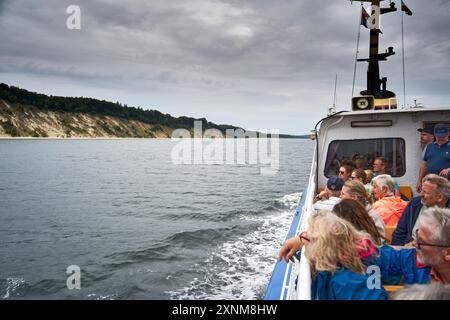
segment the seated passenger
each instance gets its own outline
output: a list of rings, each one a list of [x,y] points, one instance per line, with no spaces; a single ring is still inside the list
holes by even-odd
[[[368,181],[366,172],[362,169],[354,169],[351,175],[350,180],[357,181],[361,182],[364,186],[366,190],[366,193],[371,197],[372,190],[372,186],[370,183],[371,180],[369,180]]]
[[[369,277],[366,273],[366,269],[360,256],[360,251],[367,249],[363,245],[368,235],[356,230],[350,223],[330,212],[323,211],[310,216],[308,231],[290,239],[286,240],[279,253],[278,260],[283,258],[287,261],[292,260],[296,252],[304,246],[306,256],[310,263],[312,276],[311,287],[311,298],[321,300],[387,300],[387,294],[383,287],[371,289],[367,285]]]
[[[359,202],[355,200],[351,199],[346,199],[335,205],[333,209],[333,213],[347,221],[351,223],[358,231],[362,231],[370,235],[377,246],[383,245],[384,239],[378,230],[374,222],[363,205]]]
[[[364,156],[358,155],[360,156],[355,157],[354,164],[355,162],[355,167],[356,169],[360,169],[364,170],[364,169],[366,166],[366,158],[365,160]]]
[[[386,175],[387,173],[387,159],[384,157],[376,157],[373,163],[373,175],[376,177],[380,175]],[[396,197],[400,197],[400,190],[399,186],[395,180],[393,180],[395,189],[394,190],[394,194]]]
[[[354,180],[358,181],[364,185],[365,183],[366,185],[367,176],[364,170],[362,169],[354,169],[352,172],[350,179],[350,180]]]
[[[415,240],[415,232],[419,226],[417,224],[418,218],[425,209],[435,206],[442,208],[446,207],[450,207],[450,182],[445,178],[434,174],[430,174],[425,176],[421,184],[422,188],[421,195],[413,198],[405,209],[397,225],[397,227],[392,236],[392,245],[404,246],[405,245],[410,246],[412,241]]]
[[[443,284],[433,283],[435,284],[426,285],[414,284],[416,285],[409,286],[396,292],[394,292],[390,298],[393,300],[450,300],[450,284],[445,285]]]
[[[446,208],[439,208],[435,206],[427,209],[422,212],[418,220],[417,240],[413,242],[415,248],[409,248],[396,250],[389,246],[383,246],[380,250],[380,254],[376,264],[380,267],[382,275],[394,276],[397,275],[403,275],[406,284],[419,283],[435,283],[450,284],[450,209]],[[416,252],[418,257],[419,262],[425,265],[425,268],[418,268],[416,261]]]
[[[350,179],[351,174],[354,168],[352,166],[345,164],[346,165],[342,165],[339,170],[339,176],[344,182]]]
[[[341,199],[352,199],[357,201],[363,205],[371,218],[372,218],[377,228],[380,235],[384,238],[386,237],[386,227],[384,221],[378,213],[372,209],[371,202],[372,198],[367,195],[365,187],[361,183],[357,181],[353,180],[354,181],[349,181],[345,182],[340,195]]]
[[[393,178],[389,175],[378,175],[373,180],[373,188],[372,193],[376,202],[372,205],[372,209],[378,213],[382,218],[386,226],[396,226],[402,214],[408,203],[400,198],[394,196],[395,189],[394,185],[395,183]]]
[[[366,174],[367,178],[366,180],[368,184],[370,184],[374,176],[374,174],[372,170],[368,169],[367,169],[365,170],[364,170]]]
[[[313,204],[313,208],[315,211],[326,210],[331,211],[335,204],[341,201],[340,196],[339,198],[344,182],[342,179],[336,176],[333,176],[328,179],[327,184],[324,191],[317,195],[315,199],[317,201]]]

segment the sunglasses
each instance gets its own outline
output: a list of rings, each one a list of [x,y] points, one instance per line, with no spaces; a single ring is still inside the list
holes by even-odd
[[[306,232],[305,230],[304,232],[300,233],[299,236],[300,238],[305,240],[309,242],[310,242],[310,239],[309,238],[305,236]]]
[[[418,228],[415,233],[416,235],[416,243],[417,249],[421,250],[421,246],[428,246],[437,247],[441,247],[445,248],[446,247],[450,247],[450,245],[445,245],[433,244],[422,242],[419,241],[418,230]]]
[[[350,179],[351,180],[357,179],[357,177],[351,176]]]
[[[345,173],[345,171],[339,171],[339,174],[344,175]]]

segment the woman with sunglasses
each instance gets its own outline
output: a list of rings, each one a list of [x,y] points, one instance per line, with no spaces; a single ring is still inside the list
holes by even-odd
[[[353,167],[349,165],[345,164],[340,167],[338,175],[344,182],[350,179],[351,174],[353,170]]]
[[[362,279],[361,268],[372,257],[372,265],[378,267],[381,277],[402,276],[405,284],[426,284],[433,283],[450,284],[450,209],[433,207],[424,211],[419,218],[419,226],[413,248],[392,247],[385,245],[379,248],[378,254],[372,254],[371,249],[373,245],[368,239],[368,235],[357,231],[347,222],[330,212],[321,212],[310,217],[308,232],[296,237],[286,240],[280,251],[278,259],[292,260],[297,251],[305,247],[305,255],[309,260],[313,273],[312,290],[312,299],[373,299],[371,295],[358,285]],[[373,292],[377,298],[384,299],[384,293]],[[416,254],[425,267],[419,267],[416,262]],[[348,287],[343,281],[352,282],[352,287]]]
[[[312,272],[311,293],[311,298],[321,300],[382,300],[387,299],[387,294],[383,287],[368,289],[368,276],[361,256],[372,255],[374,246],[368,234],[356,230],[352,224],[330,212],[322,211],[309,217],[309,227],[307,232],[303,232],[298,236],[287,240],[281,249],[278,257],[279,261],[283,258],[287,261],[292,260],[298,250],[304,248],[306,256],[309,260]]]

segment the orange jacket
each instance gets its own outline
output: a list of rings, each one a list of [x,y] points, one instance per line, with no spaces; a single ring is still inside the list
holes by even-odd
[[[375,202],[372,206],[373,210],[377,212],[382,218],[386,226],[396,226],[402,214],[408,203],[408,202],[404,201],[400,198],[391,196],[389,197],[385,197]]]

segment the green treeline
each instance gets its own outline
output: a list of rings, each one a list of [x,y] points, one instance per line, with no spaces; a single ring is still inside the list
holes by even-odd
[[[115,103],[96,99],[80,97],[67,97],[49,96],[32,92],[16,87],[0,83],[0,98],[10,103],[14,103],[22,105],[31,105],[43,111],[55,111],[75,113],[84,113],[96,116],[108,116],[115,117],[127,120],[134,120],[153,125],[167,126],[173,128],[180,128],[191,129],[194,125],[194,121],[202,121],[203,130],[208,129],[217,129],[224,133],[226,129],[238,129],[237,127],[229,125],[218,125],[208,121],[204,118],[198,119],[183,116],[181,117],[173,117],[169,114],[164,114],[156,110],[145,110],[139,107],[129,107],[118,102]]]

